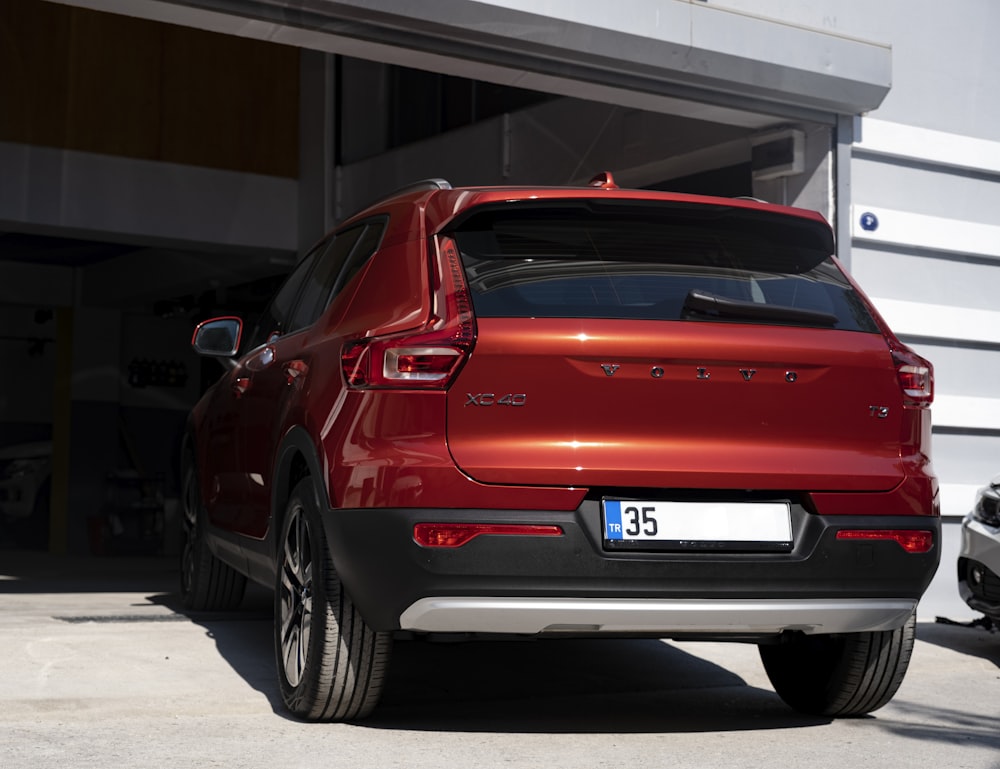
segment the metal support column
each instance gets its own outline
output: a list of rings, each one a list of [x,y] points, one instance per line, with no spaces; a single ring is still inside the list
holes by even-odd
[[[851,270],[851,242],[852,238],[851,205],[852,201],[851,188],[851,169],[852,147],[855,135],[855,121],[860,122],[860,116],[838,115],[836,128],[835,151],[834,204],[837,254],[846,269]]]
[[[336,205],[334,177],[336,138],[336,97],[335,56],[319,51],[302,49],[300,61],[299,128],[298,220],[298,252],[303,253],[332,227]]]

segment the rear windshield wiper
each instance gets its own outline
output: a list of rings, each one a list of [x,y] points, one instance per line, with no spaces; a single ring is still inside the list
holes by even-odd
[[[799,323],[814,326],[834,327],[838,321],[837,316],[825,312],[779,305],[772,305],[733,299],[694,289],[688,293],[682,308],[682,318],[695,320],[736,319]]]

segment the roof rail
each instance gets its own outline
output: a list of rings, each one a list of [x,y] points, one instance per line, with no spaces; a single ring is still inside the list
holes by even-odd
[[[356,209],[349,215],[339,220],[338,225],[343,222],[376,205],[399,195],[422,190],[449,190],[454,188],[447,180],[436,178],[417,181],[403,186],[391,192],[379,196],[366,202],[364,205]]]
[[[448,190],[453,189],[452,185],[446,180],[439,178],[431,178],[414,182],[401,187],[384,196],[386,198],[393,197],[401,194],[423,190]]]

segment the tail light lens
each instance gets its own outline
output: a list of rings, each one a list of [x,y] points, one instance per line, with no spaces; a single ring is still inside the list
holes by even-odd
[[[920,554],[930,552],[934,543],[932,531],[925,530],[863,530],[841,530],[837,532],[837,539],[846,540],[887,540],[896,542],[908,553]]]
[[[470,298],[456,244],[451,238],[441,238],[434,271],[435,281],[433,317],[423,329],[390,335],[363,338],[346,343],[342,350],[341,361],[344,377],[349,386],[360,389],[396,387],[404,388],[443,389],[449,385],[471,351],[475,340],[475,322]]]
[[[420,546],[432,548],[455,548],[463,546],[476,537],[483,535],[523,536],[563,536],[562,527],[555,525],[519,524],[430,523],[419,523],[414,526],[413,538]]]
[[[910,406],[927,407],[933,402],[933,368],[931,363],[908,349],[892,349],[892,355],[904,401],[904,405]]]

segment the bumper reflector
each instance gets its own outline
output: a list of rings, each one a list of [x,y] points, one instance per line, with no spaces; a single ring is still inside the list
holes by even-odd
[[[554,525],[488,524],[458,523],[419,523],[414,526],[413,538],[418,544],[425,547],[444,548],[457,548],[467,543],[476,537],[482,535],[547,536],[563,536],[562,527]]]
[[[919,554],[929,552],[933,546],[933,535],[931,531],[923,530],[839,530],[836,535],[837,539],[870,540],[891,540],[897,542],[906,552]]]

